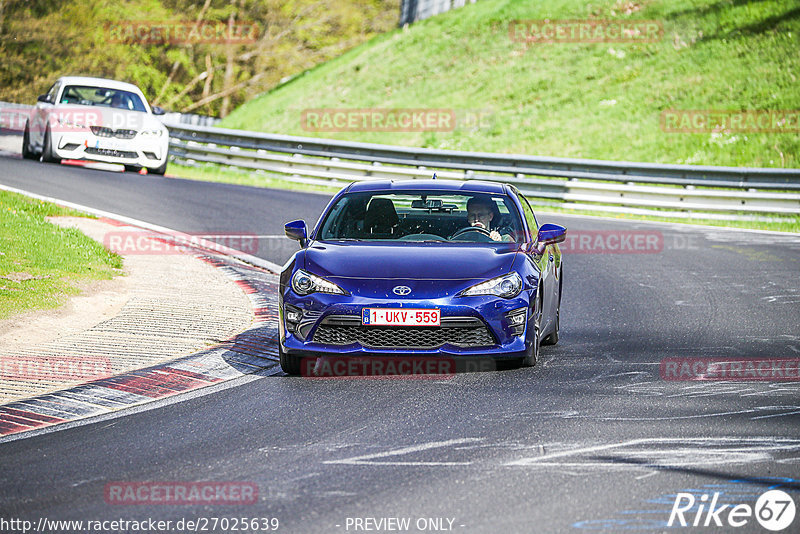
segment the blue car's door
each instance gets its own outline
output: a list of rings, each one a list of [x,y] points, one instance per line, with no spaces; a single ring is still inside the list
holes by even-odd
[[[556,277],[556,264],[559,259],[555,245],[548,245],[541,255],[533,246],[526,247],[525,250],[528,261],[535,265],[540,274],[540,281],[539,286],[543,292],[538,301],[542,303],[540,331],[544,332],[551,328],[555,315],[555,310],[558,305],[556,294],[558,281]],[[520,195],[520,200],[526,221],[531,233],[531,246],[535,241],[539,227],[532,208],[525,198]]]

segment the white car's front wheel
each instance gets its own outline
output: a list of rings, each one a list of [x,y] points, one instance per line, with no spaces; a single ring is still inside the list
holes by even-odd
[[[52,138],[51,133],[49,125],[46,130],[43,145],[42,152],[40,157],[40,161],[50,163],[60,163],[61,159],[54,155],[52,149]]]
[[[152,168],[148,167],[148,174],[160,175],[164,175],[166,171],[167,164],[166,160],[161,166],[154,168]]]

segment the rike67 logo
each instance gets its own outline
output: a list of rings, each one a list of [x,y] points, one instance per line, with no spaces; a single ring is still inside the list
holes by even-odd
[[[792,497],[784,491],[778,490],[770,490],[759,496],[754,506],[747,504],[718,504],[720,494],[716,492],[711,495],[704,493],[698,498],[694,494],[681,492],[677,493],[667,525],[669,527],[707,527],[711,526],[731,528],[742,527],[751,523],[754,517],[760,526],[771,531],[782,531],[793,523],[796,512],[796,506]]]

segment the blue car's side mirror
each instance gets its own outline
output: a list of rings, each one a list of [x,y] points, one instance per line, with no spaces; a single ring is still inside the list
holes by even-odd
[[[543,252],[544,248],[548,245],[559,243],[565,241],[567,230],[564,226],[548,223],[542,225],[539,229],[537,239],[537,249],[539,252]]]
[[[302,220],[297,220],[285,224],[285,234],[289,238],[300,242],[301,247],[305,247],[307,239],[307,230],[305,222]]]
[[[545,245],[563,242],[566,238],[567,229],[564,226],[548,223],[541,226],[538,233],[538,242]]]

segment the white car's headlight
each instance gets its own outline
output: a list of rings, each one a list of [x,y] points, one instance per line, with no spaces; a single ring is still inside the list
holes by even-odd
[[[63,117],[57,117],[56,120],[57,124],[61,127],[68,128],[81,129],[85,129],[89,128],[85,125]]]
[[[512,298],[518,295],[521,291],[523,287],[523,282],[520,276],[515,272],[485,281],[472,286],[461,292],[459,296],[494,295],[503,298]]]
[[[303,270],[299,269],[294,274],[291,281],[293,290],[299,295],[304,296],[315,292],[333,294],[348,295],[345,291],[337,285],[325,279]]]
[[[140,132],[140,135],[146,137],[161,137],[164,135],[165,131],[162,129],[155,129],[153,130],[144,130]]]

